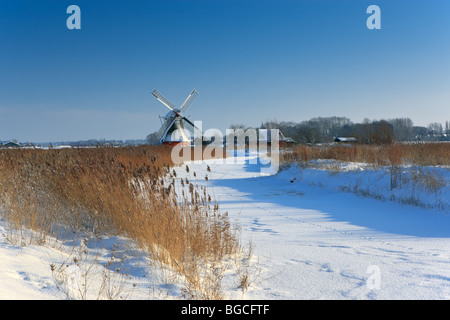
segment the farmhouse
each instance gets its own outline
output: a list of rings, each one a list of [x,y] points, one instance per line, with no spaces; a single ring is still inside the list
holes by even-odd
[[[3,143],[1,145],[2,148],[18,148],[22,146],[16,142],[15,142],[11,140],[9,142]]]
[[[335,142],[344,142],[346,143],[355,142],[357,141],[355,137],[335,137]]]
[[[289,137],[287,137],[279,130],[279,134],[278,139],[280,148],[286,147],[292,145],[296,143],[296,141]],[[263,141],[267,142],[267,144],[271,145],[271,134],[270,129],[266,129],[268,130],[264,133],[260,131],[259,134],[259,141]],[[262,124],[259,129],[265,129],[267,128]]]

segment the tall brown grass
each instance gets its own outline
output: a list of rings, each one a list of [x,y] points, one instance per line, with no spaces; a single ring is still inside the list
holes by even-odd
[[[439,190],[446,186],[448,182],[438,170],[431,170],[431,167],[442,166],[450,166],[450,143],[422,142],[424,143],[394,143],[382,145],[334,145],[308,146],[302,145],[293,147],[290,151],[286,152],[280,154],[280,162],[281,166],[288,166],[292,163],[299,163],[304,167],[315,166],[319,166],[320,164],[311,163],[311,160],[321,159],[334,160],[348,162],[360,162],[373,165],[376,169],[381,166],[387,169],[390,179],[390,191],[406,184],[412,186],[412,190],[418,189],[425,190],[438,195]],[[399,199],[399,201],[416,205],[422,205],[419,199],[415,195],[412,193],[408,199]],[[342,168],[333,162],[330,164],[326,163],[326,167],[332,174],[340,172]],[[363,192],[368,195],[371,192],[359,189],[357,180],[353,189],[360,194]],[[437,200],[437,207],[441,209],[445,207]],[[379,197],[375,191],[371,196]],[[409,165],[412,169],[406,170]],[[393,194],[391,198],[396,198]]]
[[[111,147],[41,150],[18,149],[14,150],[0,150],[0,216],[7,220],[22,242],[45,241],[46,235],[63,236],[85,233],[100,237],[107,234],[122,235],[132,238],[159,263],[170,266],[184,278],[187,297],[217,299],[221,297],[220,281],[223,274],[221,263],[225,258],[241,250],[237,227],[231,223],[226,213],[222,213],[205,188],[199,188],[186,181],[182,182],[182,195],[177,194],[175,171],[171,170],[172,164],[169,146],[142,146],[115,148]],[[21,234],[24,228],[38,231],[27,239]]]
[[[305,162],[316,159],[330,159],[353,162],[363,162],[378,165],[407,164],[436,166],[437,165],[450,165],[450,143],[412,143],[410,144],[363,145],[358,144],[350,146],[331,145],[327,146],[309,146],[303,145],[295,146],[288,152],[280,154],[280,163]]]

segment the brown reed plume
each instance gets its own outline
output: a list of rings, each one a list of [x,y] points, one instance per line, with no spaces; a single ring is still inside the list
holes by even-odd
[[[183,190],[184,196],[176,194],[174,170],[171,172],[172,163],[170,155],[171,149],[165,146],[115,147],[37,150],[21,149],[0,151],[0,191],[3,195],[0,201],[0,215],[11,223],[11,229],[20,234],[23,228],[36,230],[35,237],[39,234],[43,243],[46,234],[57,236],[85,233],[100,237],[107,234],[128,236],[133,239],[150,254],[154,261],[171,267],[184,277],[187,295],[191,297],[216,299],[221,297],[220,282],[224,270],[220,262],[228,256],[241,251],[237,226],[232,225],[226,213],[221,213],[207,192],[188,183]]]
[[[305,162],[316,159],[330,159],[353,162],[363,162],[378,165],[404,164],[427,165],[433,166],[438,165],[450,165],[450,143],[433,143],[419,142],[417,143],[403,144],[367,145],[358,144],[350,146],[328,145],[330,146],[311,146],[301,145],[293,147],[291,151],[280,154],[280,160],[283,163],[300,162]]]

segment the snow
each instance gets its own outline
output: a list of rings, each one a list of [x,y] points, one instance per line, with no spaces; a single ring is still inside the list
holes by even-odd
[[[261,171],[262,165],[255,155],[247,155],[229,163],[219,160],[198,161],[186,163],[190,169],[187,173],[184,165],[176,168],[178,179],[187,176],[194,184],[207,186],[209,193],[219,202],[221,212],[228,212],[230,218],[241,226],[242,245],[252,245],[252,263],[250,267],[250,287],[244,292],[238,289],[231,269],[223,279],[225,299],[285,300],[305,299],[450,299],[450,257],[449,168],[422,168],[406,166],[396,173],[396,185],[392,186],[390,168],[374,168],[365,164],[318,161],[307,167],[291,165],[277,172]],[[49,245],[17,245],[8,241],[10,231],[7,222],[0,220],[0,299],[90,299],[115,297],[119,299],[182,299],[182,289],[172,274],[152,264],[129,240],[115,237],[98,240],[82,239],[78,242],[67,240],[48,240]],[[425,170],[438,170],[442,182],[437,189],[428,190],[414,172]],[[99,298],[98,290],[82,292],[79,281],[88,278],[92,287],[103,288],[112,275],[116,277]]]

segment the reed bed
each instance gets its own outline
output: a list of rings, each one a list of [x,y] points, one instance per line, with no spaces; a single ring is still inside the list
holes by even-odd
[[[221,261],[241,250],[237,226],[231,223],[226,213],[221,213],[218,206],[204,188],[195,187],[187,181],[183,181],[182,195],[176,193],[176,173],[172,170],[171,149],[165,146],[118,147],[108,147],[40,150],[21,149],[13,150],[0,150],[0,217],[10,222],[12,232],[10,238],[16,237],[22,244],[33,242],[45,243],[46,235],[65,237],[86,234],[93,236],[116,235],[129,237],[136,241],[161,267],[170,266],[184,278],[186,296],[205,299],[220,299],[221,295],[220,281],[224,271]],[[25,238],[23,229],[36,230],[29,238]]]
[[[357,144],[349,146],[335,145],[311,146],[301,145],[293,147],[290,152],[280,154],[280,163],[305,162],[317,159],[329,159],[352,162],[363,162],[381,166],[394,164],[397,165],[401,164],[429,166],[446,166],[450,165],[450,143],[427,143],[423,143],[397,144],[397,143],[381,145],[363,145]]]
[[[444,211],[448,208],[443,193],[448,185],[448,172],[450,164],[450,143],[422,142],[424,143],[396,143],[381,145],[349,145],[295,146],[289,151],[280,154],[280,166],[287,168],[292,164],[298,164],[303,168],[312,168],[327,169],[333,176],[346,169],[338,162],[350,162],[363,163],[366,168],[381,169],[388,179],[388,185],[382,186],[383,180],[377,180],[378,185],[361,186],[361,181],[355,177],[354,181],[347,182],[354,187],[345,186],[341,190],[348,190],[360,195],[372,196],[378,199],[390,199],[406,204],[424,207],[432,207]],[[378,191],[388,187],[389,193],[383,197]],[[325,161],[312,161],[314,160],[327,160]]]

